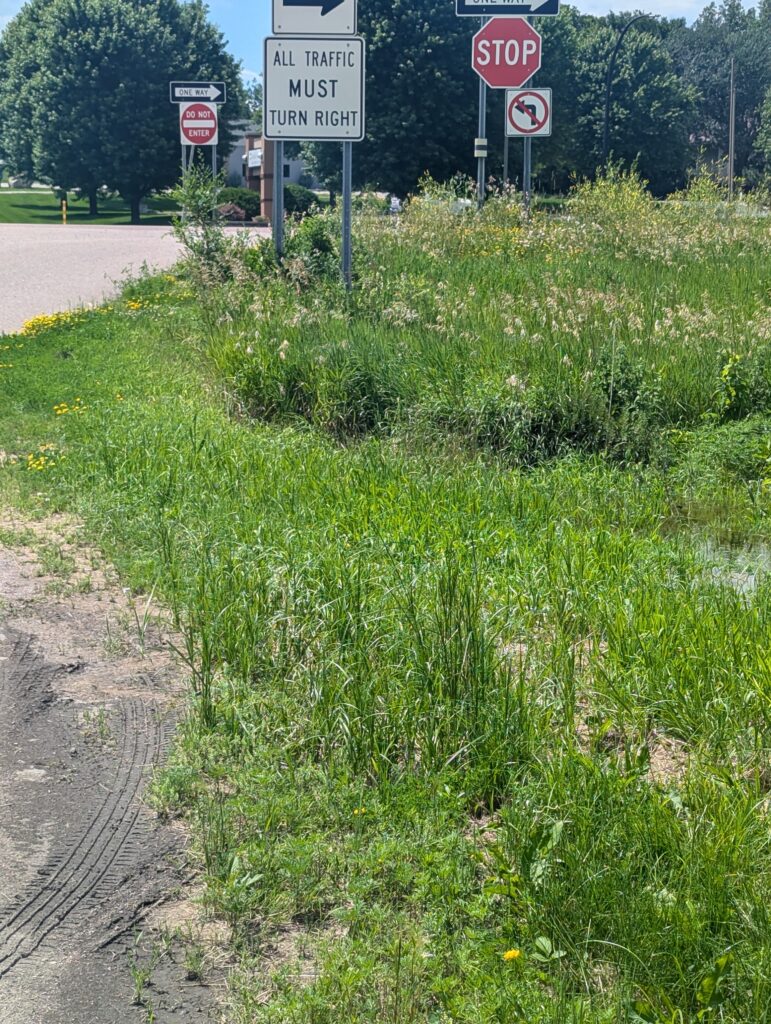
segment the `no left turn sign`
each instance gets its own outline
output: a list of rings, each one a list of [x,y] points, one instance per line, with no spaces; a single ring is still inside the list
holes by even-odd
[[[551,136],[552,118],[552,89],[531,89],[508,90],[506,94],[507,136],[540,137]]]

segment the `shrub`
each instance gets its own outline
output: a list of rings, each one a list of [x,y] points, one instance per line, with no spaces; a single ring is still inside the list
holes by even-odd
[[[241,208],[244,212],[247,218],[251,220],[260,215],[261,209],[260,194],[247,188],[237,187],[228,187],[222,189],[220,195],[221,202],[225,204],[232,204]]]
[[[287,213],[303,215],[320,206],[317,196],[310,190],[300,185],[292,184],[287,184],[284,189],[284,206]]]

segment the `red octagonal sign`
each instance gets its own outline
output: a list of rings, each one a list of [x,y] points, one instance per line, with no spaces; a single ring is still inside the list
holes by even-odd
[[[472,67],[491,88],[520,88],[541,68],[541,37],[524,18],[499,18],[493,19],[477,32],[473,38]]]

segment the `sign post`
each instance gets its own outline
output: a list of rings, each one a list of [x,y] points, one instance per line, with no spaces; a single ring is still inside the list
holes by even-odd
[[[356,36],[356,0],[273,0],[273,27],[275,35],[265,40],[265,74],[263,112],[264,137],[276,143],[276,175],[274,179],[274,243],[280,256],[283,248],[283,141],[338,141],[342,143],[342,236],[341,271],[346,290],[352,287],[351,218],[352,198],[352,143],[363,140],[365,131],[365,50],[363,38]]]
[[[170,86],[170,102],[178,104],[180,119],[180,136],[182,151],[182,176],[192,167],[196,146],[211,147],[212,176],[217,176],[217,153],[219,122],[218,106],[226,102],[227,95],[226,84],[222,82],[185,82],[171,81]],[[186,152],[189,145],[190,153],[189,159]]]

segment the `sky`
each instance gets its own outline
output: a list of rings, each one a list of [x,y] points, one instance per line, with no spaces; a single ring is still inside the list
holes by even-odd
[[[246,77],[252,77],[260,71],[262,62],[262,40],[271,30],[271,0],[209,0],[210,18],[223,31],[233,55],[241,61]],[[605,0],[571,0],[581,11],[597,15],[606,14],[609,10],[642,9],[650,13],[665,15],[672,18],[685,17],[690,23],[700,12],[709,0],[646,0],[619,0],[611,5]],[[23,0],[0,0],[0,30],[23,5]],[[748,8],[753,5],[752,0],[744,0]]]

